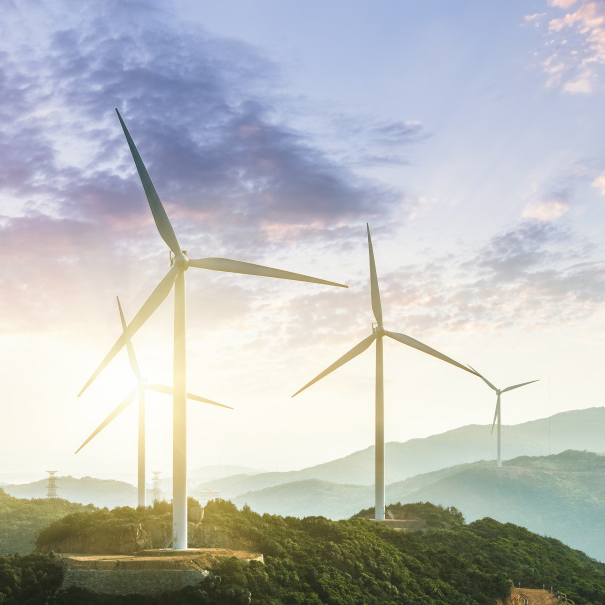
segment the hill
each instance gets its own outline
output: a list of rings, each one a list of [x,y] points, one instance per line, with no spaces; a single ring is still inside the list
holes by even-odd
[[[0,489],[0,555],[12,553],[26,554],[33,551],[37,535],[40,529],[69,514],[81,511],[87,511],[94,510],[91,506],[87,507],[61,499],[20,499],[10,496]]]
[[[136,506],[137,498],[136,489],[133,485],[121,481],[97,479],[92,477],[76,478],[69,476],[57,477],[57,492],[62,499],[77,503],[86,504],[91,503],[98,507]],[[10,484],[3,487],[5,492],[17,498],[45,498],[47,491],[47,480],[43,479],[31,483],[21,484]]]
[[[447,528],[402,534],[361,518],[334,522],[321,517],[301,519],[256,514],[248,509],[238,510],[229,502],[214,501],[207,506],[203,524],[212,536],[238,542],[264,555],[265,563],[224,559],[214,564],[209,575],[197,585],[170,596],[150,597],[103,597],[75,589],[54,594],[51,601],[56,605],[88,604],[93,605],[158,605],[163,602],[178,605],[244,604],[387,605],[418,603],[425,605],[495,605],[510,596],[513,582],[538,589],[545,583],[563,591],[578,605],[605,603],[605,566],[555,540],[541,537],[517,526],[485,519],[466,525],[456,512],[425,505],[412,506],[414,514],[438,519]],[[0,601],[7,605],[24,603],[24,594],[37,595],[30,605],[49,602],[61,579],[50,569],[50,558],[39,556],[26,558],[0,558],[0,569],[4,569],[7,581],[0,589]],[[108,528],[113,536],[121,526],[126,530],[133,523],[144,524],[147,511],[118,511],[71,515],[46,530],[45,537],[59,536],[68,540]]]
[[[469,425],[440,434],[420,439],[413,439],[406,442],[390,442],[386,444],[386,483],[401,481],[413,476],[460,464],[495,459],[496,440],[491,433],[491,425]],[[522,456],[540,456],[559,453],[569,449],[599,452],[605,451],[603,436],[605,432],[605,407],[599,407],[560,413],[551,417],[514,425],[502,425],[504,458],[510,459]],[[374,463],[374,447],[372,446],[339,459],[296,471],[259,473],[254,475],[241,474],[205,482],[198,487],[215,489],[222,497],[231,499],[251,491],[256,491],[286,483],[312,479],[342,484],[373,485]]]
[[[505,462],[501,468],[484,461],[452,467],[389,484],[386,489],[387,502],[409,502],[424,501],[457,508],[471,521],[488,516],[500,521],[516,523],[540,534],[555,537],[601,560],[605,560],[605,456],[587,452],[568,451],[556,455],[544,457],[521,457]],[[358,510],[373,505],[373,487],[336,484],[312,480],[286,484],[242,495],[233,500],[238,505],[249,504],[255,511],[303,517],[323,512],[332,519],[348,518]]]

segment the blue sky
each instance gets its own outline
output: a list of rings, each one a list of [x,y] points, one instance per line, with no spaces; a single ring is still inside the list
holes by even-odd
[[[602,123],[605,51],[605,5],[595,0],[546,0],[502,3],[466,2],[136,2],[10,2],[0,27],[0,255],[2,259],[0,317],[1,393],[0,460],[7,460],[5,472],[35,472],[50,465],[74,474],[129,475],[123,460],[135,461],[134,411],[128,412],[75,458],[71,453],[127,391],[129,378],[124,354],[81,400],[75,395],[120,332],[114,296],[120,294],[127,318],[134,314],[166,269],[167,253],[157,235],[113,108],[119,106],[182,241],[196,256],[224,256],[282,267],[348,283],[348,292],[233,276],[188,273],[189,385],[200,394],[238,407],[231,416],[217,410],[193,409],[189,420],[193,465],[229,463],[285,469],[316,463],[369,445],[373,438],[373,363],[370,352],[292,401],[290,395],[369,332],[371,319],[364,223],[371,223],[388,328],[408,334],[484,371],[493,382],[513,383],[540,377],[542,382],[514,395],[504,410],[504,422],[519,422],[558,411],[602,404],[599,359],[603,348],[605,152]],[[387,439],[402,440],[492,419],[491,400],[482,383],[397,344],[387,348]],[[150,379],[170,382],[171,303],[167,302],[134,340]],[[169,402],[150,402],[151,466],[169,470]],[[13,453],[28,444],[20,460]]]

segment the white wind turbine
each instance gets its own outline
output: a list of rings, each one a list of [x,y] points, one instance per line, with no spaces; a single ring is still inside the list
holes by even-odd
[[[174,312],[173,391],[173,549],[187,549],[187,491],[186,468],[186,356],[185,321],[185,271],[190,267],[219,271],[301,281],[341,287],[347,287],[341,284],[291,272],[240,261],[223,258],[212,258],[190,259],[180,245],[145,166],[121,116],[116,108],[117,114],[125,135],[147,198],[157,229],[174,256],[171,260],[171,268],[154,290],[82,389],[80,396],[84,391],[167,297],[175,285]]]
[[[475,375],[474,371],[426,345],[406,335],[388,331],[383,326],[382,310],[375,263],[369,227],[368,224],[367,231],[369,252],[372,308],[377,324],[371,335],[363,340],[293,395],[294,397],[308,387],[365,351],[376,340],[376,376],[375,399],[375,520],[384,520],[385,516],[384,440],[384,400],[383,377],[383,337],[388,336],[397,341],[456,366]]]
[[[540,380],[538,379],[507,387],[504,389],[498,389],[482,375],[470,366],[478,376],[497,394],[497,399],[494,418],[492,426],[491,433],[493,434],[494,427],[497,419],[497,466],[502,467],[501,448],[501,395],[506,392],[525,386]]]
[[[147,390],[165,394],[173,395],[173,388],[157,384],[149,384],[142,375],[140,369],[131,340],[127,339],[126,346],[131,369],[138,384],[118,406],[114,409],[77,450],[76,454],[131,404],[138,392],[139,397],[138,418],[138,481],[137,485],[138,501],[138,506],[146,506],[145,461],[145,394]],[[187,398],[198,401],[230,409],[234,408],[187,392]],[[121,305],[118,296],[117,300],[123,331],[127,327]]]

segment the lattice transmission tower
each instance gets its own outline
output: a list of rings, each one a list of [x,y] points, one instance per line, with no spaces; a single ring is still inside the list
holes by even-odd
[[[57,479],[55,475],[58,471],[53,470],[51,471],[46,471],[49,475],[47,479],[47,498],[57,498],[57,487],[56,483]]]
[[[151,495],[152,503],[156,504],[155,503],[163,500],[162,490],[160,484],[160,477],[161,471],[152,471],[153,478],[152,479],[152,486]]]

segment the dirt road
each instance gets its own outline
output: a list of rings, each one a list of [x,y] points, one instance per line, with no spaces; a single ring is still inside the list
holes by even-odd
[[[550,594],[548,591],[544,590],[519,588],[514,588],[511,595],[510,605],[558,605],[560,602],[555,595]]]

